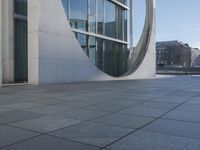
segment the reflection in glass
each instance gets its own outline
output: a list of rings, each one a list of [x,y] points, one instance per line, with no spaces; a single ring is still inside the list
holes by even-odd
[[[96,33],[96,0],[88,0],[89,2],[89,13],[88,18],[89,16],[88,20],[89,24],[88,22],[89,26],[88,32],[89,30],[89,32],[93,32]]]
[[[87,11],[88,13],[87,8],[88,8],[87,5],[87,0],[69,0],[70,10],[69,16],[71,27],[77,29],[87,31]]]
[[[127,45],[122,42],[117,42],[113,39],[118,39],[122,41],[127,41],[127,10],[120,6],[108,0],[62,0],[64,7],[66,13],[68,17],[72,28],[80,30],[87,32],[84,34],[76,30],[75,35],[80,44],[80,45],[91,61],[94,64],[101,70],[106,73],[112,76],[117,77],[122,75],[127,72],[127,59],[128,54]],[[126,4],[126,0],[119,0],[125,4]],[[109,40],[108,41],[106,37],[114,38]],[[100,35],[104,35],[100,39]],[[94,36],[89,36],[92,34]]]
[[[108,74],[112,74],[112,76],[118,76],[117,67],[118,62],[117,61],[117,53],[118,55],[117,43],[111,41],[107,41],[106,39],[105,44],[104,59],[104,72]]]
[[[85,52],[93,64],[94,64],[101,70],[110,75],[117,77],[123,75],[127,70],[127,45],[123,44],[119,44],[119,43],[107,40],[104,40],[100,38],[96,38],[92,36],[88,36],[83,34],[77,33],[75,33],[76,37],[80,44],[82,48]]]
[[[119,67],[118,74],[120,75],[124,75],[122,74],[126,73],[127,69],[127,58],[128,56],[127,51],[128,53],[127,49],[127,45],[120,44],[118,45],[119,51],[118,57],[119,55],[118,60],[118,69]]]
[[[96,41],[95,37],[90,36],[89,39],[88,50],[89,48],[89,55],[88,56],[93,63],[94,64],[96,64]]]
[[[107,0],[62,0],[65,11],[72,27],[72,28],[76,29],[90,32],[95,33],[109,37],[114,38],[125,41],[127,41],[127,10]]]
[[[102,34],[103,36],[103,32],[104,18],[104,13],[103,8],[104,10],[103,3],[105,1],[101,0],[98,0],[98,6],[97,21],[97,32],[98,34]]]
[[[115,4],[112,3],[108,1],[106,1],[105,4],[105,35],[109,37],[116,38],[116,19],[115,21],[116,17]]]
[[[75,33],[75,35],[77,39],[78,40],[80,45],[86,54],[88,55],[87,41],[87,36],[83,34],[77,33]]]
[[[97,38],[96,41],[97,45],[96,60],[96,65],[99,69],[103,71],[104,70],[104,66],[103,62],[104,62],[103,54],[104,48],[104,44],[103,39]]]
[[[118,39],[122,40],[127,41],[127,14],[126,10],[122,9],[124,8],[118,7],[117,6],[117,10],[116,8],[118,17],[117,22],[117,39]]]

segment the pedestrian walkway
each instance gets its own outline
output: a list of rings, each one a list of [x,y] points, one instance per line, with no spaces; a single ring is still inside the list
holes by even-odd
[[[17,86],[11,86],[0,88],[0,149],[3,150],[104,150],[195,150],[199,150],[200,146],[200,78],[188,76],[181,76],[179,77],[170,77],[142,80],[101,82],[79,83],[52,85],[33,86],[29,85]]]

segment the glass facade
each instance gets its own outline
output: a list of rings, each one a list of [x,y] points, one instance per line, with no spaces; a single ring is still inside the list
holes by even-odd
[[[62,0],[63,2],[64,8],[72,29],[76,29],[75,35],[81,46],[84,51],[92,62],[100,69],[109,75],[117,77],[123,75],[127,70],[127,61],[128,57],[127,52],[127,9],[118,4],[108,0]],[[120,3],[125,4],[127,3],[127,0],[118,0]],[[82,33],[84,30],[85,34]]]
[[[106,73],[108,74],[116,77],[121,75],[125,73],[127,70],[127,45],[122,44],[115,42],[91,36],[82,34],[80,33],[75,33],[75,35],[79,42],[82,48],[89,57],[92,62],[100,69]]]
[[[14,56],[15,54],[14,61],[15,61],[14,72],[15,82],[21,82],[28,81],[28,41],[27,21],[27,0],[15,0],[14,6],[14,22],[15,36],[14,41],[15,45]]]
[[[116,0],[125,5],[127,5],[127,0]]]
[[[117,39],[118,39],[122,40],[127,41],[127,11],[126,11],[123,9],[119,7],[118,6],[117,12],[117,16],[118,20],[117,21],[117,26],[116,24],[117,28]]]
[[[105,36],[112,37],[112,38],[116,38],[116,18],[117,20],[116,15],[115,4],[110,2],[106,0],[105,3]]]
[[[102,0],[98,0],[97,15],[97,33],[103,35],[104,31],[103,33],[104,23],[104,1]]]
[[[73,28],[85,31],[87,31],[88,25],[88,5],[87,1],[89,0],[70,0],[69,6],[70,10],[70,14],[69,12],[68,16],[70,20],[70,23],[72,27]]]
[[[97,15],[96,17],[97,2],[96,0],[89,0],[89,1],[88,5],[89,3],[88,15],[89,13],[88,18],[88,30],[89,32],[93,32],[96,33],[96,19]]]

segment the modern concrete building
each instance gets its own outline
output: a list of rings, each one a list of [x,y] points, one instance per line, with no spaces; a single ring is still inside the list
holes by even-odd
[[[157,59],[157,67],[167,67],[172,68],[185,67],[189,68],[193,66],[193,64],[197,58],[200,54],[200,52],[197,48],[193,48],[188,45],[180,41],[174,40],[172,41],[168,41],[158,42],[156,43]]]
[[[38,84],[61,83],[87,81],[119,80],[145,78],[155,76],[156,61],[155,56],[155,0],[146,0],[146,19],[144,25],[143,32],[136,48],[132,52],[133,34],[133,8],[134,2],[131,0],[0,0],[0,78],[0,84],[9,83],[27,82],[31,84]]]

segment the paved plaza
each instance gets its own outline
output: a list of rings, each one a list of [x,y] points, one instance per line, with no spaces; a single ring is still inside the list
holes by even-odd
[[[28,85],[20,86],[9,86],[0,88],[0,149],[3,150],[200,150],[200,77],[182,76],[180,77],[171,77],[142,80],[100,82],[80,83],[37,86]]]

